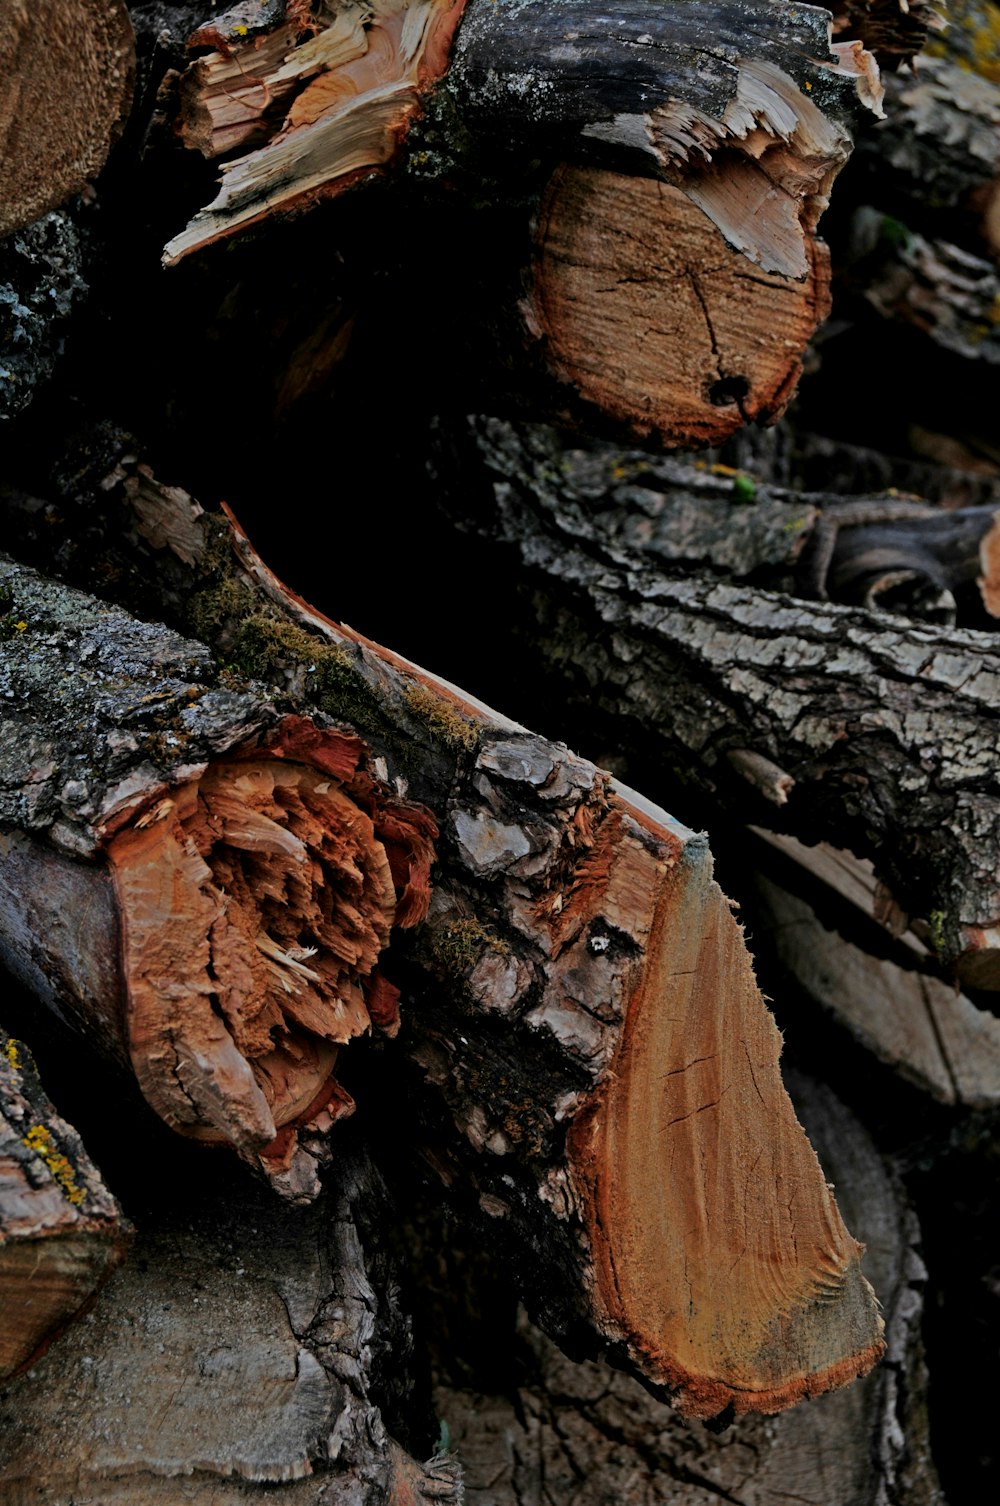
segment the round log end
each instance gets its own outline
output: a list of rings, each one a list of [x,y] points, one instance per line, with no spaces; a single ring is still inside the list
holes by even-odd
[[[800,281],[765,271],[730,246],[708,216],[679,189],[658,180],[626,176],[599,169],[563,165],[549,184],[537,230],[532,303],[533,322],[546,340],[549,366],[584,399],[631,433],[671,449],[719,444],[746,422],[776,422],[792,395],[801,373],[804,348],[829,308],[828,256],[824,245],[807,236],[803,242],[807,273]]]
[[[119,0],[49,0],[29,4],[27,0],[9,0],[0,19],[0,75],[4,80],[4,98],[0,106],[0,236],[31,222],[82,189],[102,168],[122,126],[131,103],[135,69],[134,38],[127,6]]]

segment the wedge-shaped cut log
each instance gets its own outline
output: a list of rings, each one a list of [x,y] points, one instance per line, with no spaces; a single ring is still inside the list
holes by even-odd
[[[680,1388],[688,1412],[705,1417],[723,1412],[774,1411],[853,1378],[881,1352],[871,1333],[871,1291],[859,1268],[860,1246],[847,1234],[828,1189],[818,1187],[816,1157],[798,1124],[779,1078],[780,1035],[761,1003],[740,930],[715,882],[705,846],[687,836],[683,849],[660,858],[671,874],[659,876],[640,830],[626,846],[618,883],[602,900],[602,915],[610,928],[635,911],[636,896],[659,888],[659,901],[647,921],[646,966],[627,1005],[611,1070],[574,1119],[568,1136],[571,1182],[583,1190],[599,1290],[613,1324],[647,1376]],[[836,1333],[828,1320],[837,1309]]]

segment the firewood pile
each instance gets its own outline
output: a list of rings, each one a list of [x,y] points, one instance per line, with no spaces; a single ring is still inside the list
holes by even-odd
[[[970,1506],[995,1496],[1000,1472],[991,1426],[1000,1298],[997,1247],[1000,996],[1000,9],[989,0],[839,0],[833,12],[784,0],[237,0],[11,0],[0,16],[0,1374],[0,1500],[30,1506],[382,1506],[712,1506]]]

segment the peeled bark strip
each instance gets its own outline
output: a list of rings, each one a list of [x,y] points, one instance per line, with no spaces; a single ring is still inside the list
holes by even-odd
[[[44,1347],[80,1312],[123,1258],[128,1246],[130,1231],[115,1200],[105,1186],[75,1131],[57,1115],[41,1086],[28,1049],[0,1029],[0,1312],[0,1380],[25,1369]]]
[[[913,1506],[942,1506],[943,1499],[930,1453],[925,1397],[926,1377],[920,1330],[926,1272],[919,1253],[919,1229],[902,1191],[858,1121],[826,1089],[796,1076],[789,1085],[828,1175],[835,1181],[871,1251],[871,1273],[885,1309],[891,1358],[863,1382],[774,1419],[740,1418],[722,1433],[683,1425],[627,1376],[599,1364],[572,1364],[522,1318],[510,1338],[515,1390],[504,1395],[478,1392],[447,1375],[439,1377],[436,1401],[465,1469],[466,1499],[473,1506],[546,1506],[553,1501],[571,1500],[579,1506],[718,1506],[719,1500],[751,1503],[793,1499],[807,1506],[883,1506],[887,1500]],[[491,1291],[471,1292],[468,1306],[490,1308]]]
[[[490,467],[492,498],[483,493],[477,525],[508,545],[526,587],[534,590],[531,661],[557,667],[564,701],[592,742],[678,767],[687,781],[746,820],[749,786],[727,755],[742,748],[761,755],[796,782],[784,807],[762,800],[754,817],[811,841],[825,838],[869,857],[903,909],[923,921],[937,956],[978,987],[997,987],[1000,907],[1000,805],[987,778],[997,759],[997,687],[995,638],[980,632],[912,626],[830,604],[809,602],[704,578],[668,578],[647,551],[616,541],[574,496],[563,494],[559,473],[540,474],[513,428],[487,420],[479,426],[478,455]]]
[[[693,1415],[779,1409],[863,1373],[881,1354],[880,1322],[859,1259],[779,1081],[780,1039],[756,989],[739,928],[713,878],[705,842],[586,762],[507,721],[435,677],[326,618],[290,593],[260,560],[237,525],[197,511],[189,500],[187,519],[203,540],[194,567],[183,566],[177,547],[157,550],[145,579],[189,613],[226,661],[262,677],[300,712],[348,717],[394,780],[437,812],[442,830],[431,908],[404,961],[409,1006],[400,1042],[428,1078],[420,1134],[454,1197],[519,1271],[527,1297],[555,1334],[592,1350],[606,1346]],[[161,487],[169,528],[151,525],[147,475],[141,516],[134,510],[133,460],[120,468],[122,534],[191,539],[176,521],[178,493]]]
[[[131,105],[134,72],[134,41],[127,5],[115,0],[6,0],[0,20],[0,75],[5,83],[0,105],[0,236],[27,224],[76,193],[101,170]]]
[[[342,1161],[336,1189],[319,1206],[278,1219],[247,1188],[215,1189],[211,1198],[146,1215],[131,1262],[104,1289],[89,1320],[34,1367],[32,1376],[7,1387],[0,1403],[0,1489],[8,1505],[134,1506],[134,1502],[218,1506],[279,1498],[296,1506],[416,1506],[461,1501],[461,1477],[452,1460],[439,1458],[419,1466],[390,1435],[378,1400],[406,1377],[412,1340],[374,1235],[376,1216],[392,1216],[384,1188],[370,1164],[353,1152]]]
[[[18,976],[134,1070],[147,1099],[168,1124],[196,1138],[229,1143],[264,1168],[278,1189],[293,1197],[315,1194],[315,1162],[332,1123],[354,1106],[333,1075],[338,1049],[376,1024],[391,1034],[397,1027],[395,996],[375,967],[394,926],[412,924],[426,909],[433,823],[426,812],[396,799],[370,774],[361,740],[296,717],[281,718],[260,689],[229,687],[204,647],[47,581],[9,561],[0,560],[0,585],[5,593],[3,757],[0,767],[0,938],[6,962]]]

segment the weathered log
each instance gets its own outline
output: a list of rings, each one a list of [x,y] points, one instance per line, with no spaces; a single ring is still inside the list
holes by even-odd
[[[149,1102],[166,1121],[186,1135],[234,1144],[292,1197],[316,1192],[314,1160],[333,1121],[353,1106],[333,1075],[338,1048],[372,1026],[395,1029],[394,994],[375,969],[392,927],[412,924],[426,909],[433,823],[424,811],[399,800],[369,773],[361,741],[300,718],[281,718],[261,690],[227,683],[205,649],[0,559],[4,606],[2,778],[0,782],[0,937],[9,968],[133,1069]]]
[[[129,1244],[130,1228],[75,1131],[58,1115],[43,1090],[27,1046],[0,1030],[0,1312],[0,1380],[24,1369],[85,1306],[123,1258]]]
[[[626,0],[598,12],[588,3],[497,6],[444,0],[403,11],[397,0],[382,0],[366,21],[352,8],[304,23],[301,7],[271,8],[265,30],[223,19],[194,33],[189,44],[217,49],[192,61],[180,80],[180,131],[187,144],[211,158],[241,152],[223,166],[221,194],[166,246],[169,263],[261,220],[339,193],[402,156],[419,181],[463,179],[473,195],[522,201],[522,245],[510,248],[529,287],[516,337],[545,378],[535,399],[543,412],[575,411],[581,421],[599,416],[670,446],[717,442],[749,419],[771,421],[784,409],[800,374],[802,351],[828,309],[828,257],[813,234],[834,177],[850,151],[853,118],[880,100],[875,64],[857,41],[830,43],[828,15],[813,8],[769,5],[731,15],[723,7],[690,0],[661,16]],[[522,295],[517,264],[498,272],[509,291],[508,323]]]
[[[993,364],[1000,362],[1000,339],[997,334],[996,311],[1000,297],[1000,278],[993,258],[970,251],[945,239],[930,239],[908,229],[878,209],[865,205],[854,217],[848,266],[851,279],[862,284],[865,298],[882,317],[912,326],[937,344],[968,360]]]
[[[577,1347],[606,1346],[694,1415],[781,1407],[856,1375],[879,1354],[878,1322],[850,1240],[779,1084],[777,1034],[756,990],[738,927],[713,881],[708,850],[697,837],[560,746],[546,742],[305,605],[268,572],[234,522],[204,514],[179,489],[162,487],[130,461],[111,477],[106,497],[122,506],[122,534],[137,537],[132,570],[155,548],[142,573],[152,600],[183,610],[228,664],[260,678],[296,712],[349,719],[394,781],[436,813],[443,828],[430,913],[391,974],[411,998],[401,1045],[424,1071],[438,1109],[422,1112],[433,1157],[454,1194],[520,1271],[527,1298],[552,1331]],[[749,1165],[760,1184],[746,1197]]]
[[[265,134],[267,143],[224,168],[222,192],[166,250],[170,261],[281,208],[341,189],[397,154],[421,101],[445,77],[467,127],[537,139],[610,144],[658,175],[684,177],[691,157],[710,164],[716,151],[733,144],[738,159],[732,175],[693,174],[689,191],[730,240],[766,269],[801,278],[809,268],[802,235],[816,223],[830,180],[849,150],[849,136],[802,93],[803,86],[837,116],[852,114],[855,92],[878,108],[877,70],[858,43],[830,44],[830,22],[822,11],[783,6],[732,16],[689,0],[665,22],[623,0],[599,14],[582,0],[554,11],[542,3],[505,7],[427,0],[406,22],[398,0],[382,0],[365,26],[353,10],[304,23],[301,7],[286,7],[286,18],[262,35],[246,26],[206,25],[188,43],[223,48],[193,63],[183,83],[183,128],[190,144],[213,158]],[[449,73],[448,53],[460,18],[455,65]],[[744,176],[760,188],[755,195],[739,187]],[[748,212],[740,198],[753,198],[759,213]],[[802,157],[795,174],[785,157]],[[712,66],[694,66],[705,54]]]
[[[885,1309],[891,1360],[860,1384],[775,1419],[738,1418],[723,1434],[687,1427],[623,1375],[598,1364],[571,1365],[522,1317],[505,1332],[492,1316],[493,1293],[474,1269],[464,1332],[440,1348],[436,1405],[465,1468],[467,1501],[492,1506],[539,1506],[555,1499],[596,1506],[612,1500],[628,1506],[715,1506],[719,1500],[753,1502],[792,1499],[814,1506],[876,1506],[891,1500],[910,1506],[939,1506],[943,1500],[930,1452],[921,1320],[925,1276],[917,1222],[900,1185],[855,1117],[826,1089],[795,1074],[789,1085],[828,1175],[835,1180],[868,1244],[871,1274]],[[433,1314],[447,1313],[450,1291],[471,1276],[466,1268],[453,1269],[445,1252]],[[502,1364],[508,1377],[505,1395],[493,1379]]]
[[[40,1502],[46,1506],[192,1502],[202,1506],[273,1499],[275,1486],[292,1506],[325,1506],[349,1501],[360,1506],[411,1506],[461,1500],[461,1472],[446,1456],[418,1465],[387,1430],[409,1382],[413,1412],[412,1340],[378,1222],[393,1216],[384,1186],[365,1156],[345,1152],[329,1195],[308,1210],[287,1210],[279,1221],[252,1187],[213,1185],[207,1193],[147,1208],[132,1259],[105,1287],[87,1323],[79,1325],[0,1398],[0,1491],[9,1506]]]
[[[854,169],[863,187],[854,189],[896,219],[901,234],[907,230],[941,236],[965,246],[966,250],[987,255],[1000,253],[1000,80],[981,76],[945,56],[922,58],[918,73],[894,75],[886,79],[886,119],[859,139]],[[937,46],[960,48],[962,30],[950,25]]]
[[[518,430],[524,459],[542,485],[546,475],[558,474],[561,495],[582,507],[606,540],[637,551],[672,572],[710,570],[712,574],[805,596],[882,609],[910,618],[952,624],[956,614],[956,594],[970,595],[983,604],[982,625],[997,614],[1000,591],[1000,532],[997,522],[1000,501],[971,508],[946,510],[894,493],[845,498],[830,492],[805,492],[758,482],[753,475],[722,464],[708,466],[592,442],[577,445],[549,428],[523,426]]]
[[[134,44],[127,6],[120,0],[37,0],[9,0],[0,19],[0,73],[5,85],[0,107],[0,236],[27,224],[83,189],[102,167],[129,111],[134,77]]]
[[[823,1008],[864,1047],[939,1102],[968,1109],[996,1110],[1000,1105],[1000,1020],[934,974],[926,965],[930,953],[876,882],[870,864],[824,845],[807,849],[790,837],[760,832],[745,886],[742,897],[758,955],[764,946],[791,988],[798,987]]]
[[[827,839],[870,858],[906,913],[923,920],[937,956],[979,986],[996,986],[1000,806],[983,776],[997,760],[995,638],[975,631],[911,626],[832,604],[804,601],[704,578],[667,577],[651,553],[609,537],[601,521],[563,489],[561,472],[537,469],[520,430],[489,420],[472,428],[476,464],[485,464],[490,478],[476,499],[476,526],[508,546],[522,581],[523,620],[530,620],[532,672],[544,662],[559,675],[567,724],[581,741],[675,770],[678,779],[747,819],[748,783],[727,756],[742,749],[764,756],[795,784],[784,806],[761,801],[753,818],[811,841]],[[505,617],[512,622],[516,603],[505,591]],[[472,501],[466,477],[462,497],[466,518]]]

